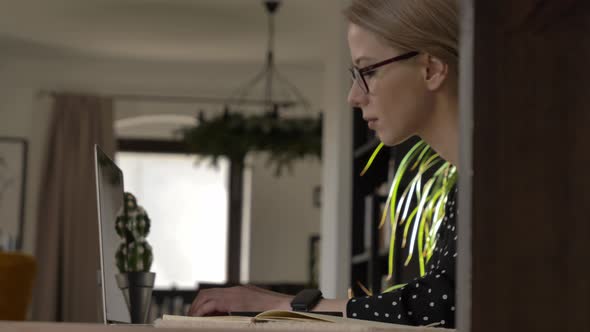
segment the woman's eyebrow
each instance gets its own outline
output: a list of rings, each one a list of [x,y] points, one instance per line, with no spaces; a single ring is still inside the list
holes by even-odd
[[[371,57],[367,56],[361,56],[357,58],[356,58],[353,63],[358,66],[359,65],[361,61],[368,61],[366,62],[374,61],[375,59]]]

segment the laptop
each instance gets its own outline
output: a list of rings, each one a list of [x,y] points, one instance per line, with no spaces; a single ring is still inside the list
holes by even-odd
[[[103,320],[105,324],[131,324],[131,317],[123,294],[116,282],[115,275],[119,273],[115,260],[115,254],[121,240],[116,232],[115,225],[117,213],[123,208],[124,200],[123,173],[112,160],[102,150],[99,146],[95,145],[95,169],[97,193],[98,220],[99,228],[100,258],[100,281],[102,293],[102,302]]]

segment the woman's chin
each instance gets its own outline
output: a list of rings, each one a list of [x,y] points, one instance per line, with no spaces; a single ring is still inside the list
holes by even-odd
[[[384,135],[384,134],[377,131],[376,135],[382,143],[386,146],[395,146],[400,144],[407,140],[410,136],[406,136],[388,135]]]
[[[388,146],[392,145],[390,143],[392,140],[390,136],[384,133],[377,130],[375,132],[376,137],[385,145]]]

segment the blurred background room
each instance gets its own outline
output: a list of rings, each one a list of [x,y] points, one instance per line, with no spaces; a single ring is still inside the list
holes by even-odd
[[[417,160],[405,157],[418,142],[415,137],[395,147],[381,149],[365,176],[359,175],[380,143],[359,113],[347,104],[351,61],[347,43],[347,24],[342,14],[348,0],[4,0],[0,0],[0,320],[102,322],[97,195],[93,144],[99,144],[124,172],[125,191],[133,193],[152,221],[147,239],[153,250],[152,272],[157,273],[153,290],[151,320],[165,312],[183,314],[199,288],[251,284],[291,294],[305,287],[318,287],[327,299],[375,294],[425,273],[423,264],[437,241],[412,241],[422,235],[437,236],[436,227],[423,217],[410,223],[413,214],[427,204],[431,221],[438,216],[432,211],[445,205],[425,194],[435,183]],[[585,330],[590,324],[588,249],[588,192],[590,73],[584,64],[590,55],[590,2],[581,0],[527,1],[463,0],[461,6],[459,101],[461,177],[458,202],[457,327],[462,331]],[[417,187],[402,204],[409,219],[401,228],[386,208],[389,188],[408,191],[410,180],[399,175],[407,169]],[[433,165],[438,157],[423,147],[413,152]],[[439,178],[458,174],[456,166],[438,174]]]
[[[29,298],[28,284],[33,284],[32,303],[24,302],[28,319],[50,321],[98,321],[100,316],[97,276],[99,257],[93,146],[97,142],[124,172],[125,190],[133,193],[152,219],[148,239],[154,250],[152,271],[156,273],[154,300],[163,307],[174,308],[174,295],[181,295],[176,310],[183,310],[200,286],[251,283],[292,294],[306,286],[320,287],[327,296],[345,297],[350,283],[350,221],[352,195],[353,113],[346,103],[349,57],[345,42],[345,24],[340,13],[344,0],[285,0],[272,16],[260,0],[17,0],[0,2],[0,151],[10,161],[0,175],[0,185],[9,189],[0,204],[3,252],[29,257],[26,275],[22,297]],[[244,140],[227,141],[223,133],[228,128],[246,126],[244,118],[253,117],[255,125],[274,143],[291,130],[291,143],[273,144],[254,152]],[[192,141],[187,131],[217,121],[225,125],[213,128],[214,135],[199,133],[206,141]],[[219,156],[214,167],[211,156]]]

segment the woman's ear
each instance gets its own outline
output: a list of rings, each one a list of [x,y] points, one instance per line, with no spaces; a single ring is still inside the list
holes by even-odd
[[[449,66],[440,59],[429,54],[426,54],[424,61],[423,71],[423,75],[426,86],[430,91],[435,91],[441,88],[449,73]]]

